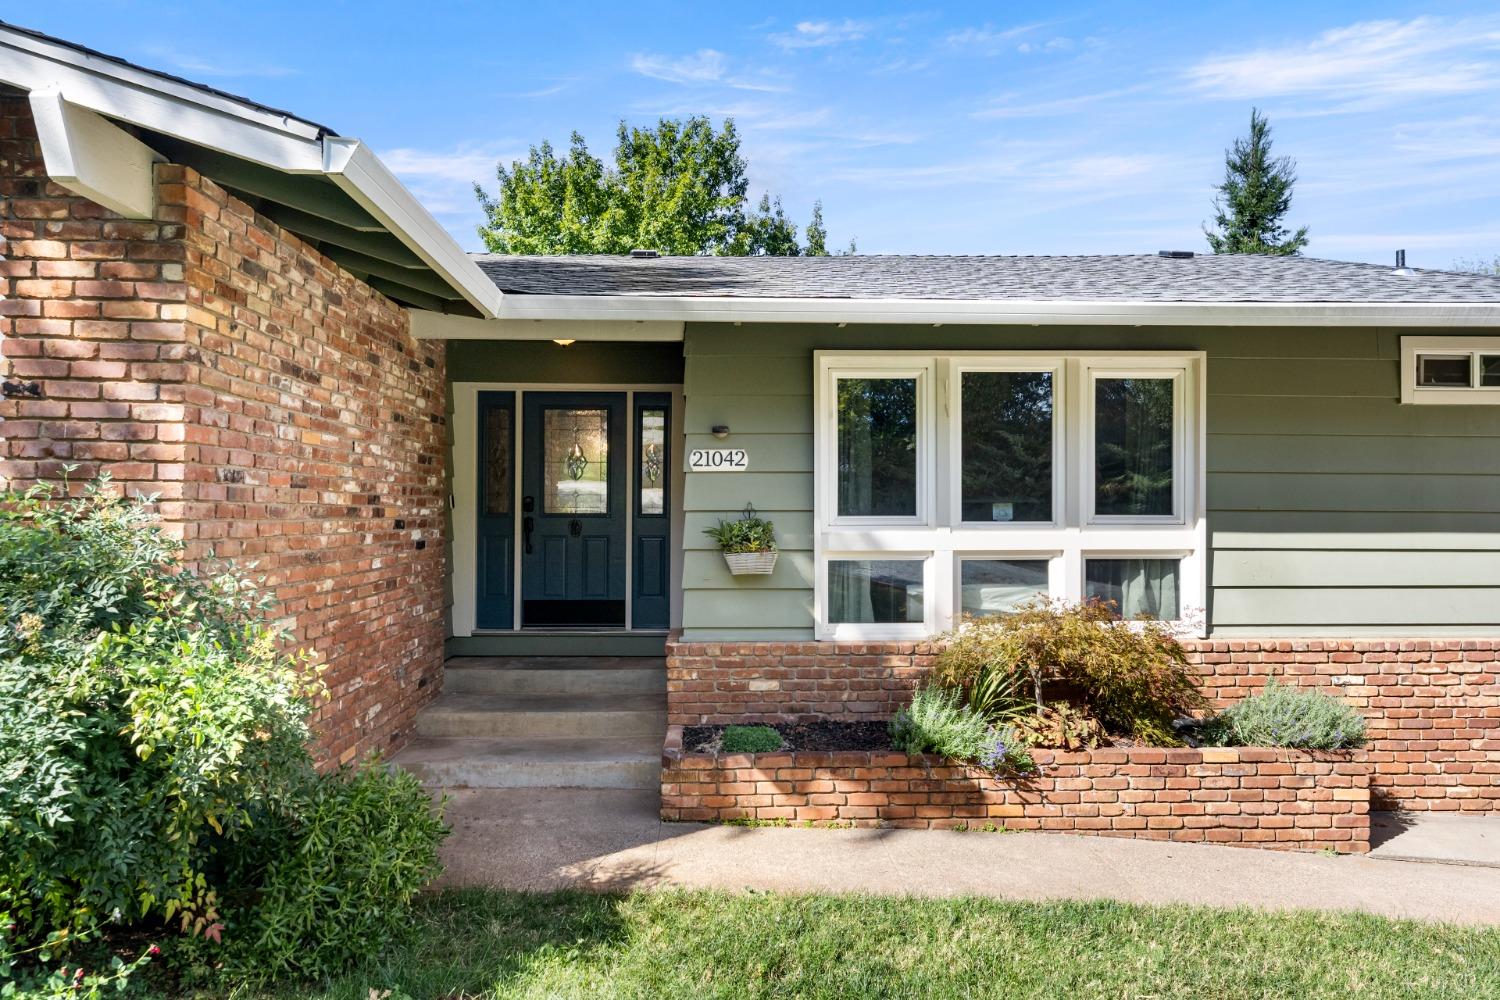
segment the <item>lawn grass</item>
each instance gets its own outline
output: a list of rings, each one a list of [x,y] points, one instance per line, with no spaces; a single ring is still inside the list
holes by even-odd
[[[461,891],[432,895],[421,902],[412,939],[327,988],[234,991],[232,1000],[371,1000],[448,1000],[521,997],[708,997],[1115,998],[1163,998],[1500,997],[1500,931],[1394,921],[1368,916],[1140,906],[1103,902],[1020,903],[981,899],[919,899],[668,891],[617,895]]]

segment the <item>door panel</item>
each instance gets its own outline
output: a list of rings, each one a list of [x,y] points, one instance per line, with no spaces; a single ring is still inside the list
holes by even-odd
[[[635,447],[632,477],[633,528],[634,540],[632,612],[636,628],[668,628],[670,610],[669,593],[671,485],[671,395],[664,393],[638,393],[633,397],[632,432]]]
[[[478,546],[478,577],[476,591],[476,625],[483,629],[511,629],[514,623],[514,588],[515,400],[513,392],[481,392],[479,396],[479,491],[477,536]]]
[[[553,626],[622,627],[625,623],[625,513],[624,509],[626,408],[624,393],[552,392],[523,394],[524,437],[522,471],[523,515],[522,626]]]

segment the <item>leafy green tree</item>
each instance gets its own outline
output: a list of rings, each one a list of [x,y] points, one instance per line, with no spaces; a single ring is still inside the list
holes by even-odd
[[[1272,157],[1271,126],[1258,109],[1252,109],[1249,136],[1237,139],[1226,153],[1226,172],[1215,203],[1214,229],[1205,228],[1205,234],[1213,253],[1241,253],[1275,255],[1296,255],[1308,242],[1308,229],[1305,225],[1292,233],[1281,224],[1291,205],[1293,187],[1296,180],[1295,163],[1290,157]]]
[[[639,247],[676,255],[796,255],[827,252],[820,205],[815,207],[806,250],[798,241],[797,226],[787,218],[779,198],[763,195],[756,209],[747,209],[746,163],[739,151],[740,138],[731,119],[716,131],[707,117],[698,116],[682,121],[662,118],[653,129],[619,125],[613,167],[591,154],[581,134],[573,133],[567,153],[560,157],[548,142],[532,148],[526,160],[498,166],[499,196],[492,199],[477,183],[474,190],[487,219],[477,230],[490,252],[505,254],[623,254]]]

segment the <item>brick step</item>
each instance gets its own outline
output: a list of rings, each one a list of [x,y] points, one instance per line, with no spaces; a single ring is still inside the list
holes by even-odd
[[[424,784],[434,788],[516,788],[539,787],[633,789],[655,789],[659,786],[661,746],[656,736],[579,739],[541,738],[417,738],[390,761],[414,773]]]
[[[475,738],[494,737],[552,737],[586,739],[606,737],[660,735],[666,730],[665,694],[481,694],[446,691],[417,716],[415,728],[418,736]]]
[[[449,660],[444,671],[444,690],[448,692],[482,694],[625,694],[660,694],[666,691],[665,663],[661,658],[640,657],[464,657]]]

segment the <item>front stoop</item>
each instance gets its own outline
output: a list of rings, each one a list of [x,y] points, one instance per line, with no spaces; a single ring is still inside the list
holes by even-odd
[[[450,659],[445,670],[445,691],[416,718],[417,737],[392,760],[415,774],[433,788],[578,788],[651,789],[659,783],[661,734],[665,728],[665,670],[660,657],[475,657]]]

